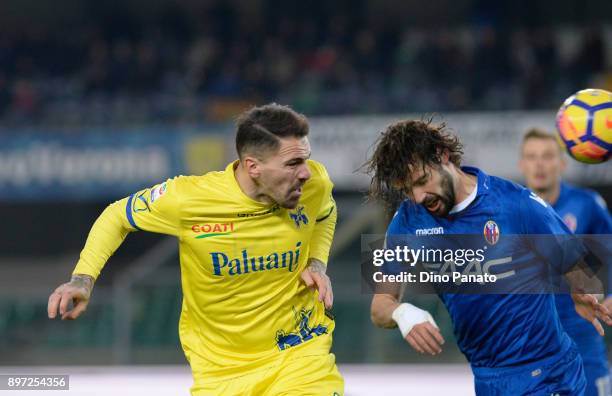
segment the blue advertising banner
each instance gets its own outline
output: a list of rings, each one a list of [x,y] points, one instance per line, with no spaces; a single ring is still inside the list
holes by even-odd
[[[65,134],[33,133],[15,134],[0,136],[0,200],[105,200],[122,197],[140,189],[148,187],[180,174],[199,174],[224,167],[229,155],[226,136],[178,131],[163,132],[149,131],[122,133],[96,132],[71,135]]]

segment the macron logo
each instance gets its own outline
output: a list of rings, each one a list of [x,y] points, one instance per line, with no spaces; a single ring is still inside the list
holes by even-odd
[[[416,231],[416,235],[437,235],[444,234],[444,230],[443,227],[432,227],[434,228],[417,229]]]

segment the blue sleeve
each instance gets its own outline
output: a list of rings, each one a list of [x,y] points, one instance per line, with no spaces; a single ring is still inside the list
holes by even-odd
[[[585,255],[585,249],[582,243],[572,233],[550,205],[534,193],[528,190],[524,190],[521,199],[521,216],[524,227],[524,234],[528,235],[532,250],[549,264],[555,272],[564,274],[574,267],[578,260]]]

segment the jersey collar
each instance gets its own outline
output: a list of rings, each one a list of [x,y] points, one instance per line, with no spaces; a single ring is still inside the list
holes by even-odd
[[[478,183],[476,183],[472,192],[461,202],[457,204],[453,207],[449,213],[451,215],[460,212],[469,206],[476,198],[478,190]]]
[[[473,175],[477,177],[477,191],[476,198],[480,197],[479,196],[488,194],[490,190],[490,176],[478,168],[474,167],[464,166],[460,169],[466,173]]]

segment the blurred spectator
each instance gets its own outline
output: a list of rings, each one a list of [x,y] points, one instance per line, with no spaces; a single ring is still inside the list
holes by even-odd
[[[587,85],[594,76],[605,71],[605,48],[604,39],[601,30],[594,28],[590,28],[584,34],[580,48],[570,67],[570,72],[576,84]]]
[[[211,103],[283,101],[310,113],[385,112],[550,108],[558,106],[562,98],[598,79],[606,81],[605,49],[607,37],[602,29],[586,29],[579,41],[579,48],[568,64],[561,64],[559,53],[563,42],[556,28],[534,24],[507,28],[502,13],[475,8],[474,25],[427,28],[414,23],[377,23],[368,17],[368,4],[363,1],[314,2],[297,6],[277,0],[265,0],[256,17],[241,11],[236,4],[219,0],[212,0],[196,9],[187,2],[169,2],[154,19],[107,11],[80,26],[68,26],[64,29],[49,29],[44,26],[25,26],[21,33],[0,34],[0,116],[6,124],[80,122],[109,123],[205,121],[208,113],[200,110]],[[120,110],[121,104],[138,103],[139,112]],[[71,108],[71,114],[56,111]]]

